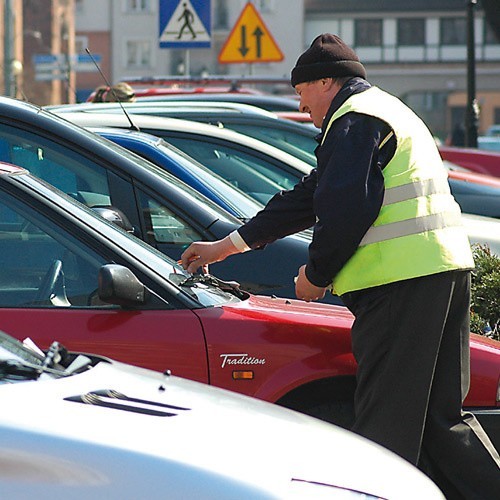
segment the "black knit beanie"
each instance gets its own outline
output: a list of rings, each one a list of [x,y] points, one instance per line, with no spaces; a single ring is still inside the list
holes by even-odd
[[[366,79],[366,71],[354,50],[347,46],[338,36],[329,33],[320,35],[313,41],[311,45],[298,59],[291,73],[291,83],[293,87],[300,83],[312,81],[330,77],[334,78],[346,76],[357,76]]]

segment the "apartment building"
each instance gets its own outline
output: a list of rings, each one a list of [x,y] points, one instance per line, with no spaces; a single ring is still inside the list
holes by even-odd
[[[467,27],[469,2],[462,0],[414,0],[410,2],[399,0],[305,0],[305,41],[311,40],[316,34],[327,31],[336,33],[355,49],[366,67],[370,81],[399,96],[421,115],[437,136],[444,137],[458,123],[463,121],[467,97]],[[489,23],[480,0],[472,10],[475,42],[476,94],[480,110],[478,130],[483,131],[492,123],[500,123],[500,35],[495,34],[493,27],[499,20],[494,16],[495,23]],[[495,11],[487,14],[492,15],[500,13]]]

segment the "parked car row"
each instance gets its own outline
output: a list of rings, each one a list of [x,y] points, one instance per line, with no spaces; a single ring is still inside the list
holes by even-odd
[[[46,108],[58,114],[80,112],[105,114],[110,113],[137,115],[137,114],[169,118],[176,118],[215,125],[220,128],[226,128],[247,135],[278,148],[314,166],[315,162],[314,150],[317,144],[314,138],[319,133],[318,129],[286,119],[279,118],[276,113],[269,112],[255,106],[237,103],[184,101],[144,102],[143,101],[126,103],[90,103],[75,105],[63,105]]]
[[[132,115],[133,124],[141,131],[161,138],[182,150],[212,172],[229,182],[236,188],[252,198],[261,206],[281,189],[289,189],[304,175],[309,172],[313,166],[279,149],[233,131],[222,129],[202,123],[197,124],[189,121],[140,115]],[[497,219],[500,215],[500,181],[496,178],[450,169],[449,174],[450,187],[465,214],[466,219],[477,219],[476,215],[495,217],[494,219],[482,219],[481,227],[475,227],[467,221],[466,226],[474,229],[470,234],[472,243],[488,244],[494,252],[500,254],[500,223]],[[88,113],[67,112],[59,114],[73,123],[95,130],[98,125],[127,130],[131,127],[127,117],[122,114]],[[126,147],[158,164],[148,148],[139,146],[137,142],[133,145],[129,142]],[[103,133],[109,138],[125,145],[115,132],[105,132],[101,127],[98,133]],[[243,220],[255,214],[251,212],[242,212],[245,206],[241,205],[240,216]],[[485,225],[490,225],[490,230],[483,233]],[[294,297],[293,288],[287,296]]]
[[[315,441],[347,448],[353,438],[353,447],[366,454],[366,466],[384,452],[345,432],[243,397],[219,395],[181,380],[178,392],[175,377],[143,372],[103,359],[99,355],[269,401],[348,428],[352,420],[356,365],[350,347],[351,314],[330,296],[331,304],[308,304],[293,299],[293,275],[304,260],[311,236],[306,233],[276,242],[265,249],[228,259],[234,268],[212,266],[210,275],[189,275],[175,262],[181,252],[193,239],[217,239],[232,230],[261,207],[265,199],[255,200],[234,182],[208,168],[203,157],[196,159],[155,137],[138,132],[100,128],[97,133],[139,153],[142,157],[50,113],[27,104],[0,98],[0,159],[24,168],[0,164],[0,237],[3,243],[0,258],[0,329],[20,339],[28,333],[44,351],[38,360],[30,359],[32,372],[21,362],[4,364],[4,375],[27,381],[62,370],[70,382],[51,394],[33,388],[34,383],[24,383],[27,398],[35,404],[45,396],[54,401],[54,411],[71,412],[76,423],[84,414],[86,405],[98,406],[95,418],[115,421],[109,410],[126,410],[125,425],[142,426],[143,413],[150,417],[162,412],[181,420],[185,412],[219,402],[235,410],[228,418],[238,419],[239,404],[249,405],[249,422],[276,410],[276,426],[282,421],[297,421],[306,431],[298,446]],[[306,495],[310,499],[321,494],[313,488],[332,488],[323,494],[390,498],[401,491],[396,480],[384,488],[368,476],[364,481],[331,473],[331,466],[320,466],[321,456],[308,464],[310,475],[303,481],[304,459],[291,462],[271,453],[252,476],[253,454],[248,455],[248,472],[233,474],[227,459],[214,468],[207,450],[224,428],[224,412],[211,440],[197,427],[200,445],[181,448],[182,439],[197,422],[195,418],[175,428],[179,432],[169,455],[157,452],[148,430],[124,450],[118,435],[105,426],[91,439],[106,451],[102,461],[124,451],[145,455],[154,468],[171,464],[176,471],[186,464],[181,457],[196,456],[197,473],[185,496],[196,490],[197,482],[216,477],[214,496],[231,480],[236,492],[257,491],[256,496],[285,498]],[[471,336],[471,389],[464,404],[475,413],[498,444],[500,345],[486,337]],[[216,159],[239,160],[238,176],[247,165],[254,179],[259,169],[262,182],[277,181],[264,158],[276,165],[288,155],[260,142],[255,154],[221,153],[233,133],[224,130],[212,152]],[[46,438],[38,453],[56,436],[61,444],[54,456],[74,463],[79,447],[64,456],[65,445],[74,445],[75,424],[49,424],[42,431]],[[411,468],[406,485],[427,498],[441,498],[432,485]],[[8,417],[4,430],[19,439],[18,454],[27,453],[22,447],[38,434],[19,435],[17,426],[29,425],[30,421]],[[270,441],[286,451],[285,441],[295,432],[289,424]],[[116,382],[124,377],[131,384],[140,376],[151,381],[141,385],[147,396]],[[97,353],[89,356],[68,355],[53,342],[55,336],[71,351]],[[167,400],[151,390],[151,385],[160,383],[158,391],[180,397]],[[306,173],[312,168],[294,157],[290,162]],[[89,432],[79,438],[85,447],[94,425],[89,425]],[[238,430],[226,424],[225,432],[235,436]],[[107,387],[97,389],[91,373]],[[169,435],[169,426],[150,430]],[[240,138],[249,149],[255,139]],[[186,488],[182,481],[175,481],[172,488]],[[269,464],[283,461],[279,472]],[[237,273],[244,278],[239,285],[233,281]],[[173,121],[182,133],[183,123]],[[290,469],[299,471],[290,480]]]
[[[279,190],[291,188],[303,175],[311,170],[315,164],[314,150],[317,144],[314,138],[318,132],[299,124],[263,116],[246,118],[245,113],[239,113],[234,119],[226,118],[223,129],[189,121],[167,118],[163,116],[161,106],[148,109],[148,116],[134,114],[144,109],[133,103],[127,109],[133,110],[132,115],[126,116],[121,109],[112,106],[116,113],[105,113],[106,106],[100,108],[102,112],[63,112],[61,108],[53,110],[76,124],[86,127],[116,127],[130,129],[132,124],[140,130],[159,137],[176,146],[222,177],[231,182],[259,202],[264,203]],[[500,179],[488,175],[456,170],[450,167],[448,174],[451,191],[464,213],[500,218]],[[92,109],[90,104],[81,109]],[[274,150],[262,144],[274,146]],[[257,140],[251,141],[247,135]],[[208,118],[202,113],[204,121]]]
[[[351,315],[345,307],[252,295],[210,275],[187,275],[175,262],[124,230],[98,216],[89,208],[19,168],[3,165],[0,177],[0,223],[2,240],[0,298],[0,329],[18,337],[33,330],[33,339],[44,349],[49,347],[55,331],[59,332],[59,340],[72,350],[90,352],[158,371],[171,370],[174,374],[280,404],[346,426],[350,423],[356,366],[350,346]],[[499,343],[475,335],[471,341],[472,381],[466,404],[487,420],[498,413],[497,403],[500,373]]]

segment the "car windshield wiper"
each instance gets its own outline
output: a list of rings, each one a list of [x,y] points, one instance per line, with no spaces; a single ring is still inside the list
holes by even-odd
[[[36,380],[45,372],[58,377],[63,377],[69,375],[63,370],[42,365],[35,364],[22,360],[5,360],[0,362],[0,380],[8,379],[15,380]]]
[[[67,368],[59,363],[69,355],[64,346],[57,342],[53,342],[43,358],[40,361],[32,362],[25,359],[7,359],[0,362],[0,380],[9,380],[13,381],[26,380],[37,380],[43,374],[49,374],[56,378],[66,377],[72,375],[78,371],[84,369],[90,365],[90,359],[82,355],[77,356],[73,362]]]
[[[203,284],[207,285],[212,286],[221,290],[232,294],[241,299],[246,298],[247,294],[240,289],[239,283],[232,281],[225,281],[221,280],[210,274],[203,274],[193,274],[178,284],[180,286],[191,287],[197,284]]]
[[[0,362],[0,380],[8,379],[13,380],[35,380],[39,378],[42,372],[41,366],[22,361],[14,360],[5,360]]]

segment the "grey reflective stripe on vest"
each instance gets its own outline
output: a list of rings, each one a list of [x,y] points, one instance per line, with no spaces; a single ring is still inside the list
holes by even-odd
[[[449,187],[447,183],[434,179],[428,179],[426,180],[418,181],[403,185],[391,188],[387,188],[384,193],[383,206],[399,202],[408,200],[413,198],[435,194],[449,194]]]
[[[457,211],[455,212],[445,212],[391,223],[370,228],[361,241],[359,246],[362,246],[400,237],[405,236],[456,226],[462,226],[461,212]]]

